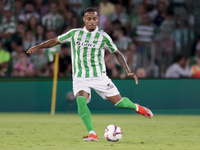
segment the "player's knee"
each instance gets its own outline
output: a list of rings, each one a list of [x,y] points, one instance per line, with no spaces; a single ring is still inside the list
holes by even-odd
[[[76,98],[77,103],[78,105],[82,105],[87,104],[87,101],[85,97],[80,96]]]
[[[75,97],[77,98],[80,97],[85,97],[87,100],[87,97],[90,95],[88,93],[82,90],[78,92]]]

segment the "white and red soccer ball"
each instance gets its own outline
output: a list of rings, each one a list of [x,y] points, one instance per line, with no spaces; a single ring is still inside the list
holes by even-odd
[[[107,127],[104,132],[104,135],[107,140],[108,141],[115,142],[119,141],[122,137],[122,131],[120,127],[116,125],[111,125],[107,126]]]

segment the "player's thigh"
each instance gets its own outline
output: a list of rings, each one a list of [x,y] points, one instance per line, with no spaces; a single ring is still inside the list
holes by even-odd
[[[91,88],[89,86],[87,79],[81,78],[73,78],[73,92],[76,98],[80,96],[84,97],[86,98],[88,103],[89,103],[90,99],[91,92]]]
[[[113,83],[111,79],[110,79],[106,76],[100,76],[102,77],[98,77],[93,83],[93,84],[92,88],[104,99],[108,99],[106,98],[111,97],[111,99],[112,101],[112,97],[115,96],[117,96],[114,98],[118,98],[117,95],[121,95],[120,94],[117,88],[114,83]]]

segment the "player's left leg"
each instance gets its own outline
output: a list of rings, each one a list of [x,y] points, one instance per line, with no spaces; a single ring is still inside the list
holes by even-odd
[[[87,105],[87,100],[89,96],[89,93],[85,92],[87,91],[82,90],[78,92],[75,97],[76,97],[76,99],[78,107],[78,113],[89,133],[89,136],[86,137],[82,140],[87,141],[98,141],[98,137],[97,137],[95,132],[94,131],[92,122],[91,117],[91,113]]]
[[[141,105],[135,104],[129,99],[130,98],[124,97],[122,98],[120,94],[117,95],[109,97],[106,97],[117,107],[122,108],[126,108],[131,109],[138,113],[143,115],[148,118],[152,118],[153,116],[153,114],[148,108],[140,106]]]
[[[87,105],[88,102],[89,104],[91,97],[91,92],[89,79],[83,78],[73,78],[73,91],[76,98],[76,100],[78,108],[78,113],[80,117],[83,122],[89,133],[89,136],[85,137],[84,140],[85,141],[98,141],[98,137],[97,137],[93,127],[91,116],[91,113]]]

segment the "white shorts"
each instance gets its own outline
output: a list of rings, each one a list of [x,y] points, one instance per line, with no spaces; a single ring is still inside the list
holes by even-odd
[[[97,77],[84,78],[78,77],[74,77],[73,80],[73,90],[74,96],[80,91],[82,90],[90,94],[87,100],[87,103],[89,103],[91,99],[91,89],[94,89],[103,99],[107,99],[107,97],[110,97],[115,96],[119,94],[119,92],[117,88],[108,76],[104,75]]]

